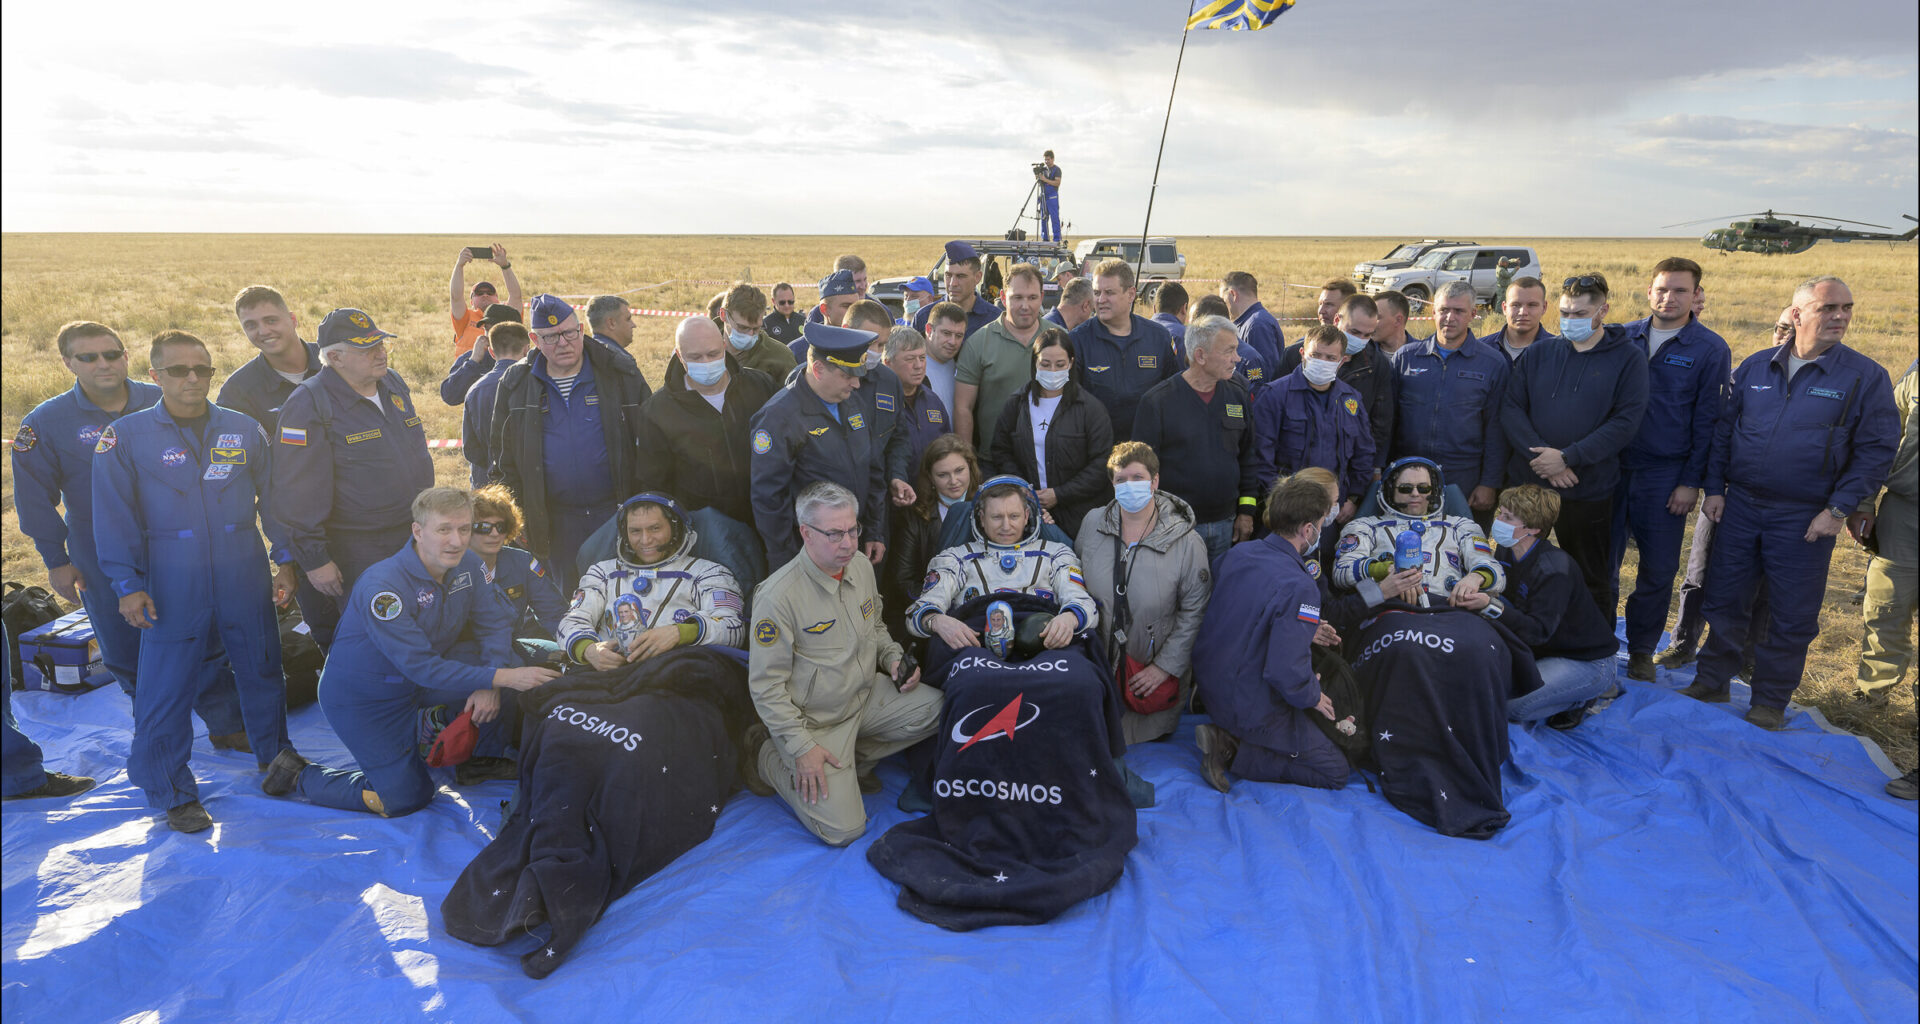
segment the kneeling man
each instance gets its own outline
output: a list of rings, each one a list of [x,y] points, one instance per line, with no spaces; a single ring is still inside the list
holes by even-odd
[[[674,498],[650,491],[626,500],[618,513],[618,556],[593,564],[580,579],[572,604],[557,633],[563,648],[574,662],[604,671],[650,658],[679,646],[701,645],[742,646],[744,628],[741,618],[743,601],[733,575],[720,564],[690,555],[699,537]]]
[[[761,779],[791,805],[803,825],[828,844],[842,847],[864,834],[866,818],[858,775],[879,759],[932,735],[940,718],[942,694],[919,684],[919,673],[884,627],[872,563],[858,556],[860,536],[858,503],[852,492],[836,484],[818,481],[803,490],[794,505],[804,549],[755,589],[748,686],[770,738],[760,743],[756,760]]]

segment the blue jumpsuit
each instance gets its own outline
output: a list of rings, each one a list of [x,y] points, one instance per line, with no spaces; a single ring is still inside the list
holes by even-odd
[[[773,396],[751,420],[750,490],[756,525],[765,541],[769,568],[777,570],[801,551],[793,500],[808,484],[826,479],[849,489],[858,499],[862,543],[886,540],[887,502],[883,460],[879,456],[880,440],[867,422],[862,407],[853,397],[839,403],[839,416],[834,415],[803,378],[797,378]]]
[[[1277,319],[1257,300],[1235,320],[1241,342],[1258,354],[1259,364],[1267,380],[1271,382],[1280,371],[1283,351],[1286,347],[1283,331]],[[1251,380],[1252,376],[1250,367],[1248,371]]]
[[[12,797],[35,789],[47,782],[41,748],[18,728],[11,707],[10,659],[0,656],[0,700],[4,700],[4,723],[0,727],[0,795]],[[9,649],[11,641],[0,624],[0,650]]]
[[[410,539],[412,499],[435,481],[422,423],[405,382],[391,369],[377,385],[376,403],[354,391],[335,370],[328,368],[302,383],[284,403],[274,438],[274,505],[285,526],[289,550],[304,575],[331,562],[341,571],[343,592],[349,591],[360,573]],[[303,576],[297,598],[313,637],[324,648],[329,646],[341,612],[335,600],[312,588]]]
[[[49,571],[70,564],[76,566],[85,585],[80,598],[100,647],[104,664],[127,694],[135,693],[140,632],[119,615],[117,601],[95,553],[93,530],[92,460],[102,429],[122,416],[148,408],[160,400],[160,389],[149,383],[128,381],[128,402],[119,413],[108,413],[96,406],[79,386],[40,404],[24,418],[12,446],[15,500],[21,531],[31,538]],[[211,735],[228,735],[244,728],[230,674],[223,672],[220,680],[195,704]]]
[[[1614,607],[1618,607],[1619,572],[1630,534],[1639,554],[1637,582],[1625,605],[1624,620],[1629,653],[1653,654],[1669,614],[1687,517],[1667,512],[1669,498],[1678,485],[1701,488],[1732,364],[1728,343],[1694,319],[1667,341],[1649,364],[1649,401],[1637,435],[1620,456],[1620,480],[1614,493],[1611,547]],[[1651,320],[1646,318],[1624,326],[1631,342],[1646,352]]]
[[[1446,477],[1468,494],[1478,487],[1500,488],[1510,449],[1500,420],[1510,367],[1504,355],[1469,335],[1460,348],[1449,354],[1432,339],[1410,344],[1396,352],[1395,366],[1399,375],[1392,459],[1418,455],[1440,464]]]
[[[1341,500],[1359,503],[1371,485],[1375,451],[1370,423],[1358,390],[1336,379],[1325,392],[1315,391],[1300,368],[1261,391],[1252,403],[1259,494],[1265,495],[1277,478],[1311,466],[1333,471],[1341,486]]]
[[[1116,337],[1097,317],[1088,319],[1071,332],[1080,385],[1108,411],[1115,444],[1131,439],[1135,415],[1142,395],[1150,388],[1180,372],[1170,333],[1163,325],[1133,313],[1127,337]]]
[[[1049,180],[1061,180],[1062,174],[1060,165],[1056,164],[1051,168],[1046,170],[1040,185],[1043,202],[1043,210],[1039,224],[1041,240],[1058,242],[1062,241],[1058,185],[1048,183]]]
[[[1834,506],[1849,514],[1875,494],[1887,476],[1900,438],[1901,424],[1888,372],[1873,360],[1839,343],[1787,379],[1790,343],[1752,354],[1734,372],[1706,471],[1706,494],[1726,496],[1725,510],[1712,540],[1704,612],[1711,629],[1698,661],[1696,681],[1724,689],[1739,667],[1748,632],[1755,589],[1764,578],[1772,610],[1768,636],[1756,648],[1752,705],[1783,709],[1801,680],[1809,644],[1815,636],[1835,538],[1809,543],[1803,538],[1815,516]]]
[[[270,449],[264,431],[248,416],[210,404],[204,435],[177,422],[161,403],[106,426],[96,447],[93,483],[96,548],[116,599],[144,591],[152,598],[156,622],[141,636],[129,776],[156,809],[169,809],[199,798],[188,760],[192,736],[188,709],[218,679],[222,658],[231,667],[246,731],[255,757],[264,768],[288,744],[280,640],[272,599],[272,576],[259,526],[279,545],[283,534],[269,499]]]
[[[515,648],[523,663],[531,663],[526,648],[532,644],[542,653],[560,651],[556,638],[569,606],[548,568],[526,549],[504,545],[497,556],[491,584],[502,592],[515,611]]]
[[[302,769],[297,792],[314,803],[345,810],[367,810],[361,791],[375,792],[387,817],[410,814],[429,804],[436,790],[418,748],[417,710],[444,704],[450,716],[459,714],[471,693],[491,687],[495,667],[508,667],[515,611],[501,591],[487,583],[482,559],[470,550],[444,580],[434,579],[409,542],[396,553],[365,570],[351,592],[319,684],[319,702],[329,722],[359,766],[359,770],[339,770],[310,765]],[[511,732],[513,693],[501,693],[501,714],[480,728],[475,755],[498,755]]]

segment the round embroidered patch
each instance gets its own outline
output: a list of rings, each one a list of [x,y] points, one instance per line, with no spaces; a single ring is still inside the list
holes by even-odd
[[[766,454],[771,451],[772,441],[769,432],[764,429],[755,430],[752,441],[753,451],[758,454]]]
[[[37,436],[30,426],[22,425],[18,430],[12,442],[13,451],[25,452],[34,447],[37,442]]]
[[[370,601],[370,612],[374,618],[380,621],[391,621],[399,615],[403,605],[400,597],[397,593],[390,591],[384,591],[377,593]]]
[[[117,436],[112,426],[107,426],[101,432],[94,450],[96,454],[103,454],[112,450],[117,443]]]
[[[754,633],[755,641],[761,646],[770,646],[778,640],[780,635],[778,627],[769,619],[761,619],[755,626]]]

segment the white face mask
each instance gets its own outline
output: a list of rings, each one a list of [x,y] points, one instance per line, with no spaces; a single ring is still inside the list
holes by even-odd
[[[752,347],[757,339],[757,335],[752,333],[737,331],[730,328],[728,332],[728,341],[736,350],[744,351]]]
[[[1051,391],[1062,389],[1069,382],[1070,370],[1043,370],[1037,372],[1035,376],[1036,381],[1043,389]]]
[[[881,363],[881,355],[870,350],[864,356],[864,366],[867,371],[871,371]]]
[[[903,302],[903,314],[904,318],[911,320],[923,305],[920,299],[910,299]]]
[[[1338,363],[1316,358],[1309,358],[1302,363],[1303,373],[1306,379],[1312,384],[1316,386],[1326,385],[1335,380],[1338,369]]]
[[[1362,351],[1369,342],[1367,337],[1350,332],[1346,332],[1346,354],[1355,355]]]
[[[725,358],[701,362],[689,362],[684,364],[688,379],[699,386],[710,386],[718,382],[727,372]]]
[[[1115,483],[1114,488],[1116,499],[1124,511],[1131,513],[1140,512],[1151,502],[1153,493],[1151,481],[1131,480]]]

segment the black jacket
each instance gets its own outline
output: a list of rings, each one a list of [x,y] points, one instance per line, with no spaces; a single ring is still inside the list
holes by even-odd
[[[1367,410],[1375,449],[1375,468],[1384,469],[1389,463],[1388,455],[1393,437],[1397,381],[1391,357],[1370,341],[1360,353],[1349,358],[1340,368],[1337,379],[1350,385],[1360,393],[1362,404]],[[1296,343],[1283,350],[1279,369],[1268,379],[1278,381],[1298,367],[1302,358],[1301,343]]]
[[[721,411],[716,411],[704,397],[688,388],[684,366],[676,352],[668,360],[663,387],[643,404],[637,442],[639,489],[671,494],[688,512],[710,506],[746,526],[753,523],[750,493],[751,419],[777,390],[775,382],[761,371],[741,367],[730,352],[724,356],[730,375]]]
[[[901,644],[920,644],[920,640],[905,628],[904,611],[923,591],[930,562],[941,551],[940,539],[943,523],[937,512],[924,519],[915,506],[893,509],[889,543],[885,563],[886,570],[881,580],[883,603],[883,621]]]
[[[1588,662],[1616,655],[1619,643],[1610,619],[1595,604],[1583,576],[1570,555],[1541,537],[1524,558],[1516,559],[1511,549],[1499,548],[1496,553],[1506,572],[1507,580],[1502,594],[1494,598],[1498,621],[1507,628],[1539,658],[1558,657]]]
[[[272,368],[264,355],[258,355],[230,375],[220,391],[217,404],[244,413],[252,418],[272,435],[276,432],[279,411],[298,385],[288,381]],[[311,342],[302,342],[307,354],[306,379],[310,379],[322,370],[318,346]]]
[[[1231,379],[1218,383],[1212,401],[1203,405],[1183,374],[1178,374],[1152,387],[1141,399],[1135,417],[1133,439],[1151,446],[1161,461],[1161,488],[1189,503],[1200,523],[1216,522],[1254,511],[1253,499],[1258,497],[1258,471],[1252,408],[1245,387]]]
[[[1080,522],[1087,512],[1112,501],[1112,489],[1106,461],[1115,441],[1107,409],[1072,380],[1063,391],[1053,422],[1048,427],[1045,445],[1048,488],[1054,489],[1058,501],[1050,514],[1068,537],[1077,536]],[[1034,405],[1032,397],[1039,387],[1032,383],[1009,398],[999,417],[987,457],[988,475],[1009,474],[1018,476],[1039,488],[1039,467],[1032,442]]]
[[[526,534],[531,549],[542,558],[548,557],[547,456],[544,450],[543,422],[549,393],[543,381],[532,373],[536,363],[544,365],[543,356],[537,352],[511,366],[500,381],[495,400],[491,432],[492,480],[503,483],[513,492],[530,528]],[[640,491],[636,439],[640,431],[641,407],[653,392],[633,358],[597,343],[583,344],[585,363],[591,367],[601,407],[600,417],[615,504]],[[556,452],[556,460],[567,456]]]

